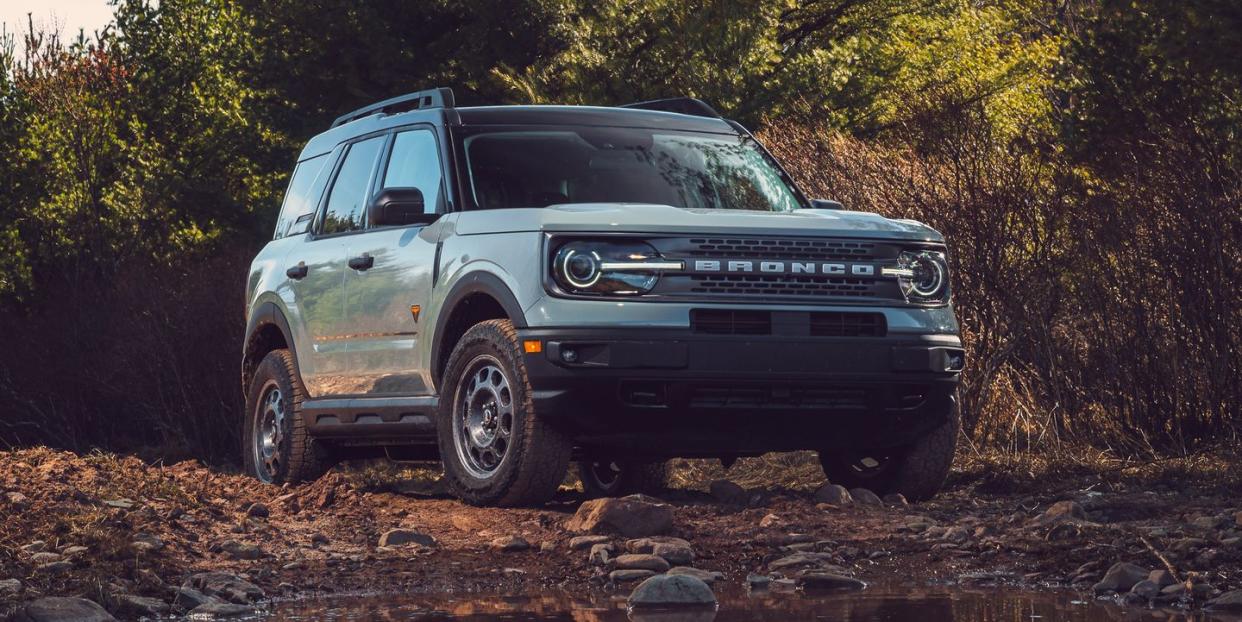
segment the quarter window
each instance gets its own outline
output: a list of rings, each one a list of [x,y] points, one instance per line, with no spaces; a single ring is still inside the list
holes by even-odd
[[[441,192],[441,171],[439,154],[435,138],[430,130],[413,130],[396,133],[391,156],[383,180],[383,188],[417,188],[423,193],[425,213],[434,213],[438,211]]]
[[[328,175],[322,174],[328,159],[326,154],[304,160],[297,164],[286,193],[276,227],[274,238],[278,239],[290,235],[305,233],[310,216],[313,212],[325,186]]]
[[[349,148],[331,191],[320,230],[324,234],[330,234],[346,232],[361,229],[363,220],[371,175],[385,137],[379,136],[352,144]]]

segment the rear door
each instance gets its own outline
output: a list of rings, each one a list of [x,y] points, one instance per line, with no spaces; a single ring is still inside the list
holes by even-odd
[[[352,330],[348,356],[350,369],[356,375],[360,394],[370,396],[405,396],[430,394],[430,382],[427,361],[429,349],[421,346],[422,328],[419,319],[429,303],[440,227],[433,224],[384,227],[373,227],[368,224],[366,231],[348,238],[348,255],[352,263],[345,278],[348,315]],[[436,132],[429,126],[418,126],[393,133],[371,192],[372,198],[386,188],[417,188],[423,193],[425,214],[443,214],[445,196],[440,152]]]
[[[350,395],[358,392],[358,383],[351,373],[346,355],[348,342],[354,332],[345,309],[345,280],[347,265],[348,237],[363,231],[365,207],[376,164],[385,141],[385,136],[377,136],[349,144],[335,172],[331,186],[311,232],[300,247],[294,248],[288,256],[294,301],[292,312],[302,331],[296,350],[301,377],[312,397]]]

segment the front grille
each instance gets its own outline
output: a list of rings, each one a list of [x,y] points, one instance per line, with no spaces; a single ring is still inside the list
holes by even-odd
[[[770,259],[789,259],[805,261],[818,260],[867,260],[876,257],[877,244],[871,242],[822,239],[795,239],[717,238],[693,238],[688,241],[693,247],[689,254],[698,257],[712,256],[741,257],[762,257]]]
[[[768,335],[772,333],[771,313],[763,311],[747,311],[703,309],[696,309],[691,311],[691,323],[692,331],[696,333],[727,335]]]
[[[886,335],[886,323],[884,314],[875,313],[819,312],[811,314],[810,323],[810,335],[818,337],[882,337]]]
[[[782,275],[769,275],[713,274],[709,275],[691,275],[691,292],[701,294],[736,295],[748,296],[759,295],[790,297],[809,297],[822,298],[827,297],[868,298],[875,297],[878,281],[849,278]]]
[[[693,408],[716,409],[803,409],[826,410],[862,410],[867,407],[866,392],[859,388],[835,387],[809,387],[803,386],[781,387],[700,386],[692,388],[689,405]]]

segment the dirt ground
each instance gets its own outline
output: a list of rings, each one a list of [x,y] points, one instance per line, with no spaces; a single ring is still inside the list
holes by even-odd
[[[147,596],[170,603],[191,574],[223,570],[260,587],[268,597],[359,591],[445,592],[450,591],[526,592],[552,586],[571,591],[628,591],[633,585],[612,583],[607,567],[591,563],[588,550],[571,550],[566,523],[583,499],[569,488],[543,509],[475,509],[439,494],[435,480],[396,469],[357,469],[335,472],[312,485],[281,489],[192,462],[163,466],[102,453],[81,456],[45,448],[0,452],[0,615],[40,596],[84,596],[116,611],[122,595]],[[1237,458],[1216,458],[1144,468],[1027,469],[975,461],[955,472],[946,491],[932,502],[909,505],[829,505],[816,500],[814,475],[797,461],[775,463],[784,485],[757,486],[753,469],[681,466],[672,488],[658,496],[674,508],[671,534],[692,544],[695,568],[723,573],[722,583],[741,587],[753,573],[780,578],[772,563],[798,553],[822,553],[817,558],[863,580],[988,583],[1070,588],[1089,594],[1113,564],[1126,561],[1148,570],[1166,569],[1186,590],[1163,599],[1165,607],[1194,606],[1242,585],[1242,491]],[[706,479],[721,476],[746,484],[746,495],[725,502],[709,494]],[[400,527],[435,539],[431,545],[379,546],[384,533]],[[499,541],[516,535],[531,546],[502,552]]]

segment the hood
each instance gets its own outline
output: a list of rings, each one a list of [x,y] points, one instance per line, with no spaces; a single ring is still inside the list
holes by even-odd
[[[869,238],[943,242],[943,235],[918,221],[889,219],[874,213],[844,210],[804,209],[786,213],[713,209],[686,209],[664,205],[617,203],[580,203],[544,207],[462,212],[456,228],[458,235],[530,231],[607,233],[702,234],[749,234]]]

